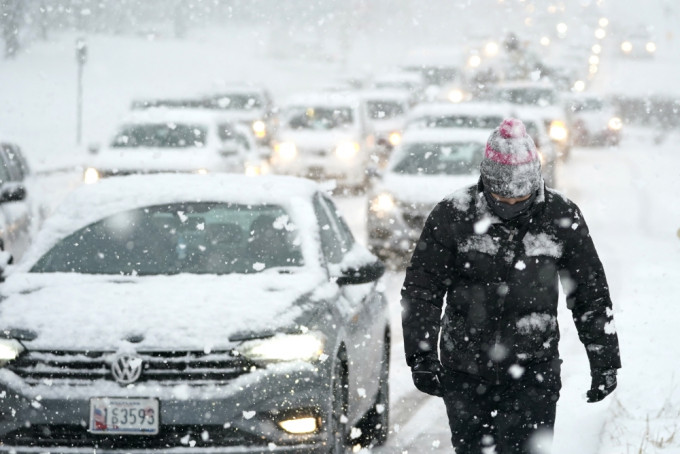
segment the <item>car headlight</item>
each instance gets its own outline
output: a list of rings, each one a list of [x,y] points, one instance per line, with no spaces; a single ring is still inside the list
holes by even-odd
[[[83,180],[85,184],[93,184],[97,182],[101,177],[101,176],[98,170],[94,168],[90,167],[88,167],[85,171],[83,175]]]
[[[267,127],[265,122],[261,120],[257,120],[252,123],[252,129],[254,133],[257,138],[264,138],[266,135],[267,130],[266,132]]]
[[[293,361],[313,361],[319,359],[324,352],[325,337],[321,334],[316,332],[310,332],[302,334],[281,334],[265,339],[258,339],[244,342],[238,350],[245,357],[254,361],[274,362]]]
[[[11,361],[15,360],[24,350],[23,346],[17,341],[12,339],[0,339],[0,367],[4,366]]]
[[[550,125],[549,132],[550,138],[556,141],[566,141],[568,133],[566,126],[564,122],[559,120],[553,120]]]
[[[358,154],[360,147],[358,143],[354,142],[342,142],[336,147],[335,152],[336,156],[341,159],[345,160],[349,160],[354,158]]]
[[[628,54],[629,53],[633,50],[633,46],[631,42],[629,41],[625,41],[621,43],[621,49],[624,53]]]
[[[275,145],[275,152],[278,157],[283,161],[291,161],[296,158],[298,152],[295,143],[289,142],[282,142]]]
[[[209,173],[207,169],[203,168],[200,168],[195,171],[196,174],[203,175],[207,175]]]
[[[401,133],[396,131],[391,133],[390,132],[388,139],[389,143],[393,146],[397,146],[401,143],[402,137]]]
[[[621,118],[617,117],[612,117],[608,122],[608,128],[614,131],[618,131],[621,130],[623,124]]]
[[[656,44],[653,42],[648,42],[645,47],[647,52],[649,53],[653,53],[656,52],[657,48]]]
[[[269,173],[269,168],[266,162],[247,162],[245,165],[245,176],[258,176],[263,175]]]
[[[370,205],[370,210],[377,213],[381,213],[388,212],[394,209],[396,203],[394,198],[391,194],[387,193],[382,193],[377,196],[371,200]]]
[[[448,100],[454,103],[459,103],[463,101],[465,96],[464,92],[462,90],[458,89],[454,89],[449,92],[447,96]]]

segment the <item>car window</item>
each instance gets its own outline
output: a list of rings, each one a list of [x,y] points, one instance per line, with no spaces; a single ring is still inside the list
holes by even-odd
[[[322,197],[322,201],[326,206],[330,216],[337,227],[338,232],[344,244],[344,252],[346,252],[353,247],[355,241],[350,229],[341,215],[334,202],[329,197]]]
[[[3,155],[4,167],[6,168],[8,175],[8,181],[24,181],[25,173],[22,157],[15,147],[6,143],[3,147]]]
[[[401,152],[394,156],[391,172],[395,173],[413,175],[460,175],[476,173],[483,158],[485,144],[478,142],[454,142],[450,143],[423,142],[405,145]]]
[[[328,211],[323,204],[319,195],[314,197],[314,209],[319,223],[319,227],[321,246],[324,257],[328,263],[335,264],[340,263],[347,249],[345,244],[339,236],[333,222],[331,220]]]
[[[319,106],[315,107],[291,107],[285,113],[286,118],[285,122],[291,129],[298,130],[324,130],[347,129],[355,122],[353,109],[349,107],[323,107]]]
[[[203,274],[247,274],[280,267],[297,267],[303,264],[298,230],[282,207],[275,205],[248,205],[198,202],[147,207],[123,212],[103,219],[77,231],[59,242],[38,261],[31,271],[40,273],[57,272],[70,272],[88,274],[167,275],[182,273]]]
[[[231,94],[226,94],[214,96],[212,99],[213,107],[222,110],[246,110],[246,111],[259,109],[263,107],[263,101],[261,97],[258,93],[233,93]]]
[[[374,120],[383,120],[398,117],[404,115],[406,110],[404,104],[396,101],[389,101],[387,100],[383,101],[374,100],[366,102],[369,117]]]
[[[165,123],[134,124],[123,126],[113,140],[111,146],[114,148],[179,148],[202,147],[206,146],[207,136],[207,128],[203,126],[186,124],[181,124],[170,122]]]
[[[2,145],[2,151],[0,154],[0,184],[4,184],[4,183],[12,180],[7,162],[9,161],[5,152],[5,145]]]

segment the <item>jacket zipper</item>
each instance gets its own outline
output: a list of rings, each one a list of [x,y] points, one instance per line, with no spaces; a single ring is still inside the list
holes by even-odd
[[[504,310],[504,303],[509,291],[509,286],[507,282],[512,268],[508,268],[507,272],[505,273],[504,280],[501,285],[505,285],[506,290],[499,300],[499,310],[497,320],[497,326],[495,344],[496,348],[500,346],[502,325],[502,317]],[[514,262],[516,251],[516,247],[512,242],[517,232],[517,228],[512,228],[508,240],[508,249],[512,254],[512,262]],[[496,374],[496,385],[500,384],[500,369],[499,362],[494,361],[494,367]],[[510,266],[512,266],[511,262]]]

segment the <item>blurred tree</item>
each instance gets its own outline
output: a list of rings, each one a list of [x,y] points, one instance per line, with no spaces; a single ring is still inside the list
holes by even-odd
[[[5,46],[5,58],[13,58],[18,52],[20,48],[19,35],[20,28],[22,24],[23,4],[22,0],[0,0],[0,27]]]

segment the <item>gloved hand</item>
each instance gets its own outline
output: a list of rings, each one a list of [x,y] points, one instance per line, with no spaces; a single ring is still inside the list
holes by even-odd
[[[592,403],[601,401],[617,387],[616,369],[609,369],[607,370],[595,370],[591,371],[591,375],[592,379],[591,384],[591,389],[587,391],[587,402]]]
[[[414,365],[412,367],[412,379],[417,389],[424,393],[440,397],[442,396],[441,382],[440,378],[442,371],[442,367],[438,359],[430,356],[416,358]]]

